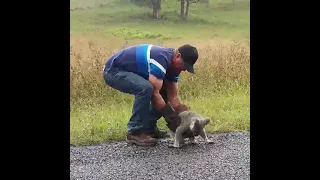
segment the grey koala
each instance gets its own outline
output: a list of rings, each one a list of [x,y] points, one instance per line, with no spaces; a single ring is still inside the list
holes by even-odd
[[[184,111],[179,114],[179,115],[181,119],[181,122],[177,129],[175,133],[171,131],[170,132],[172,138],[174,138],[174,144],[169,146],[169,147],[173,147],[178,148],[185,144],[184,138],[189,138],[189,139],[192,144],[196,144],[194,137],[200,135],[205,142],[206,143],[213,143],[213,141],[208,139],[207,135],[204,128],[210,121],[210,118],[205,118],[198,114],[194,112],[188,111]],[[192,132],[191,136],[190,133],[186,134],[187,130]]]

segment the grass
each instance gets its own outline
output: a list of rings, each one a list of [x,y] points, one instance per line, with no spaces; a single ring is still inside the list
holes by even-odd
[[[88,0],[78,0],[80,5],[71,5],[71,11],[70,15],[71,21],[70,29],[71,33],[83,35],[87,33],[107,39],[119,31],[125,31],[119,35],[130,39],[132,34],[139,37],[141,39],[153,39],[155,36],[148,36],[153,33],[159,39],[193,39],[197,38],[202,39],[237,39],[250,38],[249,27],[249,11],[247,1],[243,0],[236,0],[237,4],[233,5],[231,0],[219,1],[212,1],[212,7],[207,8],[202,4],[191,4],[190,9],[188,23],[181,23],[179,19],[179,2],[168,0],[162,3],[162,9],[161,13],[164,17],[158,21],[151,18],[152,9],[145,7],[141,7],[130,3],[126,0],[110,1],[112,0],[100,0],[100,3],[96,3],[97,7],[93,7],[94,3]],[[88,1],[88,5],[84,5],[86,1]],[[78,7],[85,8],[81,10]]]
[[[134,97],[130,95],[121,93],[105,85],[102,76],[102,67],[109,56],[126,46],[142,43],[151,43],[171,47],[177,47],[185,43],[190,43],[197,46],[200,55],[199,60],[195,67],[196,76],[183,72],[179,83],[180,95],[183,102],[191,106],[193,110],[212,119],[211,124],[205,128],[209,132],[244,131],[250,131],[250,67],[249,12],[248,2],[241,0],[235,1],[236,5],[229,5],[233,1],[221,0],[211,1],[211,7],[207,8],[202,4],[192,4],[190,8],[189,20],[186,24],[178,21],[179,4],[174,1],[163,1],[162,13],[165,19],[155,20],[150,18],[151,9],[135,5],[123,0],[101,0],[97,1],[81,0],[71,0],[70,51],[70,101],[71,105],[70,128],[70,144],[77,145],[98,143],[110,140],[120,140],[124,138],[133,103]],[[162,118],[158,123],[160,128],[167,129]]]
[[[132,101],[128,102],[110,103],[110,105],[96,106],[88,106],[85,108],[77,109],[71,112],[71,145],[77,145],[92,144],[94,143],[105,142],[109,140],[121,140],[125,137],[128,119],[130,118],[130,112],[133,102],[133,97],[126,97]],[[212,122],[205,129],[209,132],[245,131],[250,130],[249,121],[249,107],[250,105],[249,94],[246,89],[239,89],[231,91],[225,92],[220,92],[209,97],[211,98],[202,97],[186,100],[185,102],[191,105],[193,110],[206,116],[211,118]],[[165,121],[161,118],[158,123],[159,129],[167,129],[165,125]]]

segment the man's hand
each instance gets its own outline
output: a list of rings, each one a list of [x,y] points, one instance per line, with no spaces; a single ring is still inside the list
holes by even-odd
[[[175,108],[174,109],[178,114],[184,111],[189,111],[190,109],[190,107],[184,104],[181,104],[179,105]]]
[[[162,109],[161,113],[167,123],[167,125],[166,123],[167,127],[171,130],[169,131],[175,132],[176,130],[179,126],[181,122],[181,119],[177,112],[175,112],[173,108],[169,105],[171,104],[166,104],[164,108]]]

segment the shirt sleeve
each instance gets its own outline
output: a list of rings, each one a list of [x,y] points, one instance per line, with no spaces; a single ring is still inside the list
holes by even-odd
[[[176,82],[177,83],[179,79],[180,73],[181,72],[168,72],[168,73],[165,78],[166,79],[170,82]]]
[[[171,59],[174,52],[172,49],[164,48],[163,48],[159,46],[152,46],[152,48],[150,50],[150,55],[147,54],[147,57],[150,57],[149,63],[150,65],[150,74],[154,76],[158,79],[164,80],[166,76],[168,68],[170,64],[170,59]]]
[[[162,79],[164,79],[166,74],[166,70],[165,67],[158,62],[152,59],[151,58],[150,67],[150,74],[151,74],[157,78],[158,79],[164,80]]]

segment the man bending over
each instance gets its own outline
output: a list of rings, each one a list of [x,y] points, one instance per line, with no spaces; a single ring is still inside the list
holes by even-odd
[[[178,88],[177,84],[181,71],[187,71],[194,74],[193,66],[198,58],[198,52],[196,48],[190,45],[184,45],[177,49],[167,48],[149,44],[139,44],[141,45],[132,46],[122,50],[110,57],[106,63],[103,72],[103,77],[107,85],[121,92],[131,94],[135,96],[134,104],[132,111],[132,115],[128,123],[128,133],[126,139],[128,143],[132,143],[143,146],[154,145],[157,143],[157,138],[162,138],[166,135],[166,131],[160,131],[157,127],[157,120],[166,114],[168,108],[167,103],[169,102],[174,109],[182,104],[178,95]],[[172,116],[178,116],[170,114]]]

